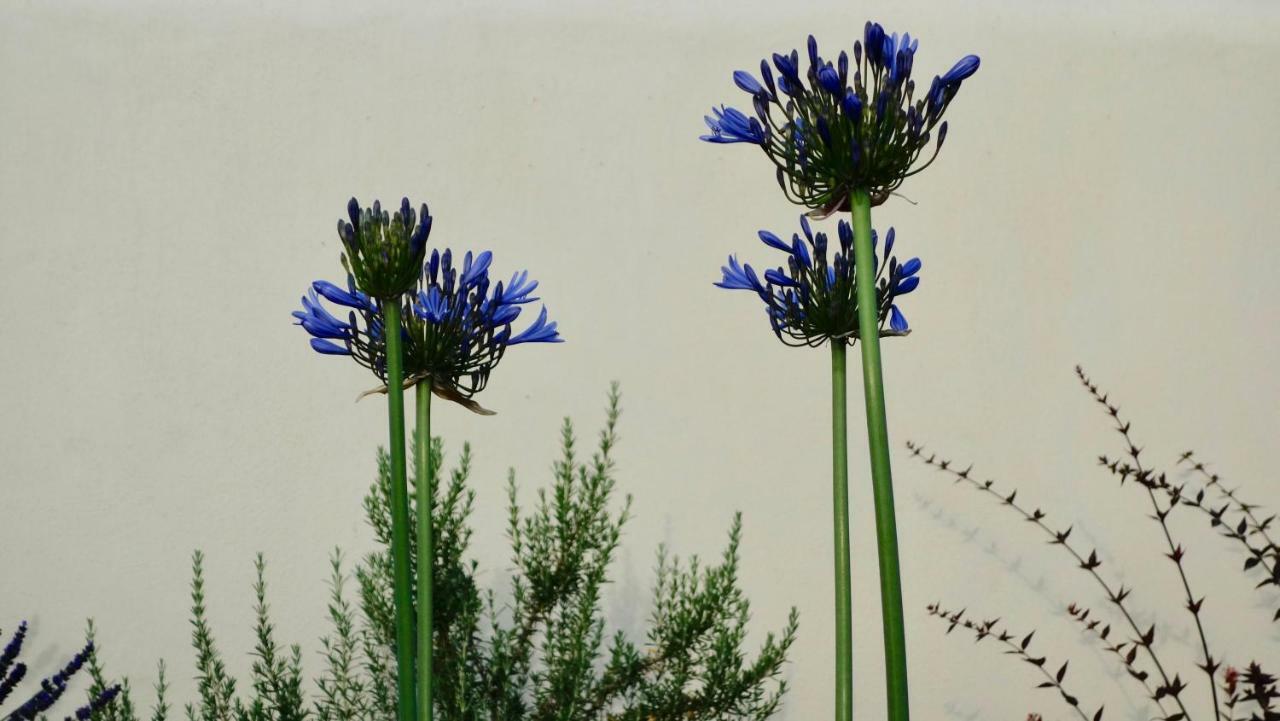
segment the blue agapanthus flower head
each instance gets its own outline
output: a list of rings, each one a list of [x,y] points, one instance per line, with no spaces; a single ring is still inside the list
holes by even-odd
[[[491,252],[465,253],[459,266],[447,248],[443,253],[433,250],[425,266],[417,294],[410,299],[411,312],[406,313],[406,368],[414,369],[419,378],[430,378],[434,385],[444,384],[455,395],[466,399],[484,389],[491,372],[498,364],[509,347],[526,343],[561,342],[556,323],[548,321],[546,308],[542,307],[537,318],[520,332],[513,332],[513,325],[521,316],[526,306],[540,299],[532,295],[539,285],[524,270],[513,274],[508,281],[491,281],[489,272],[493,257]]]
[[[439,395],[463,401],[483,389],[491,373],[510,346],[531,343],[561,342],[556,323],[549,320],[544,306],[535,320],[517,333],[513,328],[528,305],[540,300],[532,295],[538,284],[523,270],[506,281],[491,282],[489,272],[493,253],[465,254],[458,265],[451,250],[433,250],[421,269],[415,292],[393,301],[402,304],[401,332],[406,382],[412,384],[428,378]],[[386,382],[385,327],[379,301],[358,289],[356,281],[349,276],[345,288],[323,280],[314,282],[302,299],[302,309],[292,313],[297,323],[310,334],[312,348],[321,354],[349,356]],[[343,308],[346,317],[338,317],[324,302]]]
[[[754,117],[730,107],[715,108],[705,120],[711,131],[700,138],[715,143],[746,143],[760,146],[776,166],[777,179],[788,198],[823,215],[848,208],[850,194],[855,190],[868,192],[874,205],[883,202],[906,178],[922,170],[935,160],[948,131],[943,116],[964,81],[976,72],[981,61],[974,54],[963,57],[947,72],[933,77],[927,89],[918,88],[912,74],[918,41],[907,34],[887,33],[881,25],[868,22],[862,39],[854,42],[852,59],[843,49],[834,60],[822,57],[812,35],[807,42],[807,70],[796,50],[761,61],[759,78],[746,70],[733,73],[734,85],[751,96]],[[929,159],[919,163],[921,153],[933,145]]]
[[[800,218],[801,232],[793,234],[789,242],[768,231],[759,231],[759,238],[766,245],[785,254],[785,262],[758,273],[751,265],[740,263],[735,256],[730,256],[717,286],[732,290],[745,290],[755,293],[764,304],[773,331],[784,344],[796,346],[816,346],[826,342],[851,343],[860,337],[856,288],[858,282],[874,282],[876,286],[878,333],[902,336],[910,330],[907,321],[897,304],[898,298],[915,290],[920,282],[921,261],[915,257],[901,264],[893,254],[897,233],[890,227],[880,248],[878,234],[871,232],[876,265],[861,274],[854,261],[852,227],[843,220],[839,221],[836,242],[831,244],[826,233],[813,230],[807,217]]]
[[[338,220],[338,233],[346,251],[341,256],[343,267],[362,291],[380,299],[396,298],[412,290],[420,272],[432,223],[426,203],[421,205],[420,211],[415,211],[407,197],[402,200],[399,209],[393,214],[385,210],[376,199],[371,207],[363,208],[354,196],[348,203],[346,220]]]

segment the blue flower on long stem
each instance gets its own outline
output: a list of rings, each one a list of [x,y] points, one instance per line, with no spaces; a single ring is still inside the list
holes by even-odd
[[[491,252],[465,253],[460,267],[455,266],[452,251],[433,251],[422,269],[416,292],[398,301],[403,305],[401,333],[404,350],[405,379],[408,385],[429,377],[434,391],[455,400],[469,398],[484,388],[491,372],[511,346],[527,343],[561,342],[556,323],[548,321],[545,306],[532,324],[517,333],[513,328],[526,305],[540,300],[532,295],[538,284],[523,270],[505,282],[490,283]],[[292,313],[298,324],[311,335],[311,347],[321,354],[349,356],[386,382],[384,327],[379,302],[356,288],[355,278],[348,277],[346,289],[324,280],[314,282],[302,300],[302,309]],[[327,309],[324,301],[346,309],[345,320]]]
[[[732,75],[737,87],[751,96],[755,118],[729,106],[714,109],[705,119],[712,132],[701,137],[709,142],[758,144],[775,165],[778,182],[789,199],[823,215],[849,208],[849,195],[855,189],[867,190],[874,205],[881,203],[906,179],[933,163],[947,135],[947,123],[941,119],[963,83],[979,69],[978,56],[964,56],[948,72],[935,76],[925,92],[918,92],[912,73],[918,41],[909,35],[887,34],[881,25],[868,22],[862,40],[854,42],[852,62],[845,50],[833,61],[821,57],[814,37],[808,38],[808,70],[801,76],[801,58],[796,50],[760,62],[760,78],[740,69]],[[933,151],[924,162],[918,162],[921,155],[932,143]]]
[[[878,237],[873,232],[872,243],[877,252],[875,266],[866,274],[860,274],[854,261],[852,228],[845,220],[838,222],[837,245],[831,246],[826,233],[813,231],[807,218],[801,215],[801,233],[794,233],[789,243],[769,231],[759,230],[759,238],[766,245],[786,254],[785,264],[758,273],[751,265],[740,263],[734,255],[722,269],[722,280],[715,284],[721,288],[754,292],[764,302],[772,330],[784,344],[796,346],[817,346],[827,342],[851,343],[859,337],[857,283],[869,276],[876,285],[877,313],[880,324],[877,332],[899,335],[909,332],[908,322],[896,303],[899,298],[914,291],[919,286],[922,263],[917,257],[900,264],[893,253],[897,233],[891,227],[886,234],[883,249],[879,249]]]

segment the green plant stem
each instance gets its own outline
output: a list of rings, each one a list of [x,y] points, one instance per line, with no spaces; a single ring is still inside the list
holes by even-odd
[[[434,474],[431,464],[431,427],[430,423],[432,391],[430,377],[419,381],[416,387],[416,421],[417,525],[418,559],[417,582],[418,620],[417,631],[418,707],[422,721],[431,721],[433,714],[433,584],[434,539],[432,503],[432,489]]]
[[[833,495],[836,629],[836,721],[852,721],[852,618],[848,481],[846,345],[843,340],[833,340],[831,344],[832,354],[832,421],[833,443]]]
[[[382,300],[384,328],[391,329],[386,335],[386,359],[388,408],[390,432],[389,445],[391,465],[391,505],[392,539],[391,551],[393,568],[398,694],[398,716],[401,721],[416,721],[414,687],[414,644],[412,584],[412,572],[409,553],[409,503],[407,487],[403,386],[404,381],[400,332],[401,322],[400,298]]]
[[[861,351],[868,440],[873,486],[884,636],[888,711],[888,721],[908,721],[909,713],[905,636],[899,559],[879,339],[879,314],[874,277],[875,258],[871,238],[871,206],[869,194],[864,190],[855,190],[852,195],[855,265],[857,276],[858,327]]]

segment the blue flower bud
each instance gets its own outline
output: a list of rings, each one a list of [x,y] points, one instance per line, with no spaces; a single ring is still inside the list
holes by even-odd
[[[922,261],[918,258],[912,258],[901,266],[901,277],[906,278],[913,276],[921,270],[922,266]]]
[[[347,205],[348,216],[353,227],[358,229],[360,224],[361,210],[360,204],[356,198],[352,196]]]
[[[829,125],[827,122],[825,117],[819,117],[816,124],[819,136],[823,142],[827,147],[831,147],[833,143]]]
[[[828,64],[821,67],[817,73],[818,80],[822,88],[829,93],[838,97],[842,94],[844,87],[838,72]]]
[[[782,273],[779,269],[769,269],[764,274],[765,280],[769,283],[782,287],[800,287],[796,281]]]
[[[890,328],[896,332],[906,332],[909,328],[908,323],[905,317],[901,312],[896,305],[891,305],[890,310]]]
[[[799,236],[795,236],[793,240],[792,255],[804,268],[812,268],[812,260],[807,245],[800,240]]]
[[[772,71],[766,60],[762,60],[760,65],[761,75],[762,79],[769,92],[770,96],[776,96],[776,89],[774,84]]]
[[[354,245],[356,239],[353,226],[349,223],[345,222],[340,219],[337,226],[338,232],[340,238],[346,246],[350,247]]]
[[[795,81],[799,80],[796,56],[793,50],[792,56],[787,56],[776,53],[773,54],[774,63],[780,75],[780,80],[785,79]]]
[[[315,291],[328,300],[339,305],[351,308],[364,309],[368,307],[368,296],[358,291],[347,291],[328,281],[318,280],[312,284]]]
[[[784,252],[790,252],[792,248],[778,237],[769,231],[761,230],[758,233],[759,238],[767,245]]]
[[[895,229],[892,226],[887,232],[886,237],[884,254],[887,256],[892,253],[896,235]]]
[[[865,48],[867,53],[868,63],[877,68],[883,65],[884,29],[877,23],[867,22],[864,31],[864,40]]]
[[[345,347],[337,345],[331,341],[318,338],[311,338],[310,343],[312,349],[321,354],[334,355],[351,355],[350,351]]]
[[[807,41],[808,54],[811,66],[811,68],[816,68],[822,63],[818,54],[818,49],[816,40],[813,35],[809,35]]]
[[[943,75],[941,79],[944,84],[951,85],[957,85],[964,80],[971,76],[978,70],[980,63],[980,58],[975,55],[967,55],[956,63],[948,72]]]
[[[898,295],[904,295],[910,293],[918,287],[920,280],[919,276],[913,276],[904,278],[897,283],[895,287],[895,293]]]
[[[760,84],[750,73],[740,70],[733,73],[733,78],[736,85],[744,91],[754,95],[763,92],[763,88]]]
[[[403,227],[408,231],[412,229],[414,225],[414,212],[407,197],[403,197],[399,213]]]
[[[842,109],[846,116],[856,123],[861,121],[863,104],[860,96],[852,89],[847,89],[841,104]]]

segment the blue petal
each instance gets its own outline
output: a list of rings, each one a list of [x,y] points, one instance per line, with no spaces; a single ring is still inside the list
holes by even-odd
[[[487,277],[487,271],[492,261],[492,252],[486,250],[480,253],[473,262],[469,251],[464,261],[464,267],[460,281],[460,285],[470,288],[478,284],[483,278]]]
[[[333,283],[323,280],[316,280],[312,285],[315,291],[328,300],[339,305],[363,310],[368,308],[368,296],[360,291],[353,292],[345,290]]]
[[[502,299],[504,303],[513,304],[521,304],[538,300],[530,295],[538,286],[538,281],[530,280],[528,270],[522,270],[512,276],[505,289]]]
[[[763,88],[759,82],[748,72],[739,70],[733,73],[733,78],[736,85],[744,91],[754,95],[763,92]]]
[[[861,117],[863,104],[860,96],[852,89],[848,89],[845,94],[841,104],[842,109],[849,118],[855,121],[860,121]]]
[[[980,58],[975,55],[968,55],[958,61],[941,79],[944,84],[955,85],[973,75],[978,69],[980,65]]]
[[[729,256],[728,265],[721,268],[723,279],[714,285],[727,289],[737,289],[759,291],[761,286],[750,265],[741,265],[735,256]]]
[[[908,331],[909,327],[907,320],[896,305],[891,305],[890,312],[890,327],[893,331],[900,332]]]
[[[920,282],[919,276],[912,276],[910,277],[904,278],[897,283],[895,287],[895,293],[898,295],[904,295],[909,293],[916,289]]]
[[[350,355],[350,351],[345,347],[337,345],[331,341],[318,338],[313,338],[310,342],[312,349],[319,353],[330,355]]]
[[[819,69],[817,75],[818,80],[821,87],[831,94],[839,97],[844,89],[838,72],[828,64]]]
[[[775,53],[773,56],[774,63],[780,73],[780,77],[794,81],[798,80],[798,68],[796,60],[794,56],[788,56]]]
[[[807,247],[805,243],[801,242],[800,237],[797,235],[793,237],[792,254],[801,265],[806,268],[812,267],[812,260]],[[804,229],[808,230],[807,223]]]
[[[922,261],[918,258],[912,258],[902,265],[901,272],[902,276],[905,278],[915,275],[922,267]]]
[[[791,252],[791,247],[771,232],[763,230],[758,231],[759,238],[767,245],[776,249],[789,253]]]
[[[530,342],[563,342],[558,333],[556,322],[547,323],[547,310],[543,307],[536,321],[522,332],[509,340],[507,345],[515,345]]]
[[[764,276],[766,281],[774,285],[785,287],[799,287],[799,284],[793,279],[787,276],[779,270],[771,269],[765,272]]]

